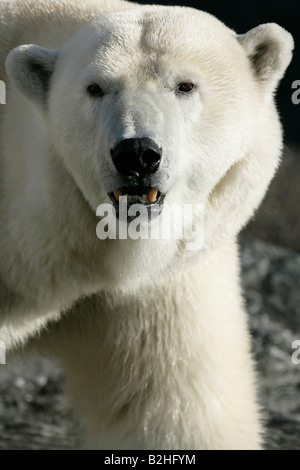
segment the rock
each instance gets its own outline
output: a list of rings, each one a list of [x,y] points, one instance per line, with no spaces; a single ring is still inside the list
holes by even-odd
[[[71,449],[76,449],[75,424],[65,403],[62,390],[63,386],[63,377],[59,368],[47,360],[38,358],[31,358],[25,361],[16,361],[8,366],[0,366],[0,429],[1,435],[0,450],[31,450],[46,449],[50,450]]]
[[[291,357],[293,353],[292,342],[300,339],[300,254],[259,241],[253,240],[241,243],[242,277],[244,296],[249,314],[249,320],[253,341],[253,353],[257,361],[260,395],[267,431],[265,440],[267,449],[300,450],[300,365],[293,364]],[[2,438],[0,442],[0,450],[37,449],[76,449],[78,445],[76,437],[76,424],[63,400],[63,377],[58,367],[45,360],[34,358],[27,363],[20,362],[11,367],[0,365],[0,430]]]
[[[262,407],[265,412],[265,417],[267,426],[266,447],[270,449],[293,450],[300,450],[300,365],[293,364],[291,357],[295,351],[292,347],[292,343],[296,340],[300,340],[300,254],[258,241],[242,243],[241,249],[242,269],[243,274],[242,279],[244,294],[249,314],[250,325],[253,338],[253,351],[258,364],[259,383]]]

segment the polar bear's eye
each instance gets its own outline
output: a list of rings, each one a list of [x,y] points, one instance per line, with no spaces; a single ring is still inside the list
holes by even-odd
[[[105,94],[104,93],[101,87],[97,84],[92,84],[88,86],[87,89],[88,94],[93,97],[101,97]]]
[[[182,93],[190,93],[195,89],[195,85],[193,83],[189,82],[181,82],[177,87],[177,92]]]

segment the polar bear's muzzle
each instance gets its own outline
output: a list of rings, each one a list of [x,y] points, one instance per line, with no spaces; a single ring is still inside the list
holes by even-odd
[[[151,217],[159,215],[162,210],[165,196],[157,188],[149,186],[145,181],[149,181],[149,177],[158,171],[161,161],[162,155],[162,151],[155,142],[155,141],[149,138],[132,138],[121,141],[111,152],[112,161],[119,174],[123,177],[128,178],[128,185],[116,189],[108,194],[115,207],[117,216],[119,217],[121,205],[126,204],[126,212],[128,212],[129,208],[136,204],[140,204],[147,209]]]

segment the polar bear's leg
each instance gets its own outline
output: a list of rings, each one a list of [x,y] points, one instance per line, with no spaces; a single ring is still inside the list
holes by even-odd
[[[163,281],[154,282],[137,295],[126,296],[119,292],[103,293],[82,301],[43,337],[43,347],[52,350],[60,359],[66,371],[68,393],[73,403],[75,411],[87,430],[87,448],[102,449],[258,449],[261,442],[259,416],[255,393],[254,378],[246,320],[238,287],[237,259],[234,247],[230,246],[223,249],[205,263],[193,264],[183,273],[172,273]]]

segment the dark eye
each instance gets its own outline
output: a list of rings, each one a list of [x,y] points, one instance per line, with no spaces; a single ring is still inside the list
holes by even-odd
[[[87,89],[88,94],[93,97],[101,97],[105,94],[104,93],[101,87],[97,84],[92,84],[88,86]]]
[[[193,83],[189,82],[181,82],[177,87],[177,92],[182,93],[190,93],[195,89],[195,85]]]

